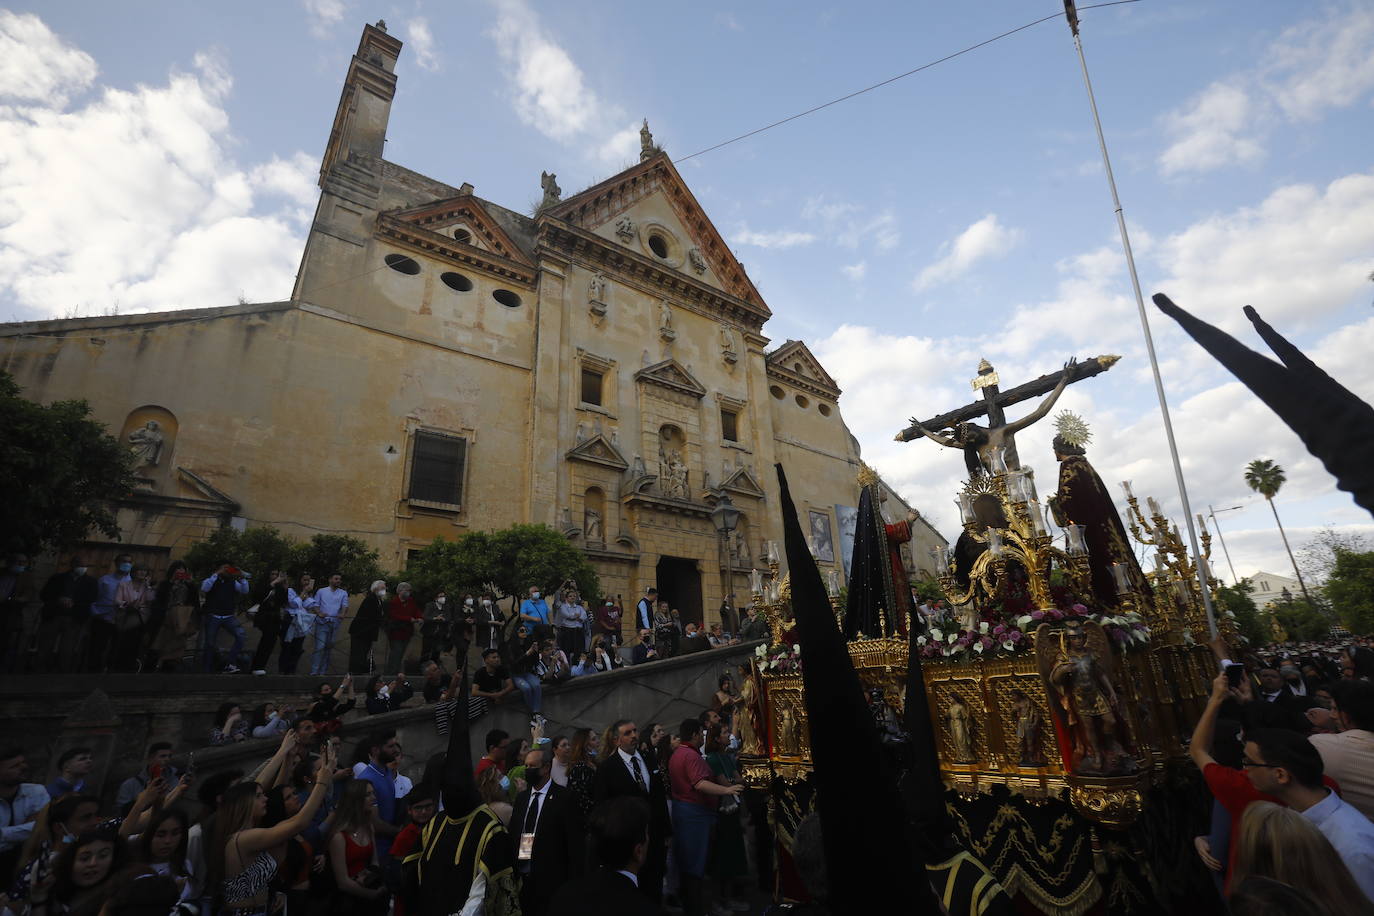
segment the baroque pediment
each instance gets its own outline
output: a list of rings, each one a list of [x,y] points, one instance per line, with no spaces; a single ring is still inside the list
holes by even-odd
[[[641,222],[640,212],[647,212],[646,202],[653,197],[661,197],[673,215],[674,229],[680,229],[683,235],[679,240],[683,250],[670,252],[668,262],[677,272],[716,286],[760,310],[765,321],[772,314],[747,274],[667,156],[661,152],[611,178],[576,194],[547,210],[547,214],[571,225],[597,234],[637,251],[647,246],[648,239],[640,234],[639,225],[623,228],[617,224],[628,215],[633,223]]]
[[[626,470],[629,465],[618,448],[603,435],[598,434],[576,445],[566,453],[567,460],[591,463],[622,471]]]
[[[376,230],[379,236],[455,262],[528,281],[533,280],[534,262],[484,206],[482,201],[469,192],[454,197],[405,209],[386,211],[377,216]]]
[[[698,399],[704,397],[707,389],[673,358],[642,368],[634,376],[637,382],[657,386]]]
[[[756,477],[748,468],[741,466],[717,486],[717,491],[726,491],[740,495],[761,499],[765,498],[765,492]]]
[[[841,390],[836,382],[801,340],[789,340],[766,356],[766,370],[768,374],[789,382],[797,386],[831,398],[838,398]]]

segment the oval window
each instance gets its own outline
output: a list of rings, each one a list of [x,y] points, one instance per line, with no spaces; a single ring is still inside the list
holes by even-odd
[[[659,258],[666,259],[669,257],[669,250],[667,242],[661,235],[656,234],[649,236],[648,245],[652,252]]]
[[[829,404],[823,403],[818,403],[818,410],[823,416],[830,417],[832,410]]]
[[[441,275],[440,279],[445,285],[454,290],[460,292],[466,292],[472,290],[474,285],[470,278],[455,272],[446,272]]]
[[[465,243],[472,243],[472,238],[471,233],[467,230],[463,228],[458,228],[454,230],[454,236],[455,240]]]
[[[808,398],[801,394],[797,394],[795,397],[795,401],[798,406],[804,408],[808,407],[810,402]]]
[[[776,385],[772,385],[769,390],[772,396],[776,399],[781,400],[785,398],[785,393],[783,389]]]
[[[421,269],[419,264],[414,259],[404,255],[393,253],[385,256],[384,261],[388,267],[403,274],[413,276],[419,274]]]
[[[492,298],[500,304],[509,308],[518,308],[521,304],[521,298],[515,293],[505,289],[498,289],[492,292]]]

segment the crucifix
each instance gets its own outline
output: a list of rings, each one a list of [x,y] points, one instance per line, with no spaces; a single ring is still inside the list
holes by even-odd
[[[981,391],[982,399],[924,421],[911,420],[911,426],[896,435],[896,441],[910,441],[923,435],[944,446],[963,450],[970,477],[991,471],[991,450],[1002,447],[1007,468],[1020,468],[1014,440],[1015,433],[1042,419],[1054,405],[1066,386],[1106,371],[1119,360],[1120,356],[1106,355],[1079,362],[1072,357],[1062,369],[1004,391],[1000,391],[998,374],[985,358],[980,363],[977,376],[970,382],[974,391]],[[1035,410],[1018,420],[1008,423],[1003,409],[1042,394],[1050,393]],[[986,427],[973,423],[972,419],[986,414],[989,422]],[[940,430],[951,430],[949,435],[942,434]]]

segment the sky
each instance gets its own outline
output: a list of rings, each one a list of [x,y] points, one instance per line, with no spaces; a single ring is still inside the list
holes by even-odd
[[[615,1],[450,0],[118,4],[49,0],[0,8],[0,321],[155,311],[287,298],[317,197],[316,175],[347,67],[364,23],[383,18],[403,44],[385,157],[519,211],[538,201],[540,171],[553,171],[568,195],[635,162],[640,118],[650,126],[775,313],[765,330],[775,343],[803,338],[845,390],[839,407],[869,463],[953,540],[963,457],[932,442],[894,443],[906,422],[966,403],[979,359],[991,360],[1006,387],[1059,367],[1071,356],[1122,355],[1111,372],[1071,387],[1056,406],[1082,415],[1094,432],[1088,455],[1110,487],[1124,478],[1179,518],[1179,497],[1077,58],[1065,22],[1059,17],[808,116],[699,156],[696,152],[1058,12],[1058,0],[956,4],[927,2],[646,5]],[[1081,13],[1083,40],[1145,295],[1162,290],[1187,309],[1263,350],[1240,311],[1248,303],[1352,390],[1374,400],[1374,3],[1142,0]],[[1327,526],[1369,536],[1374,525],[1268,410],[1150,305],[1150,317],[1194,511],[1214,508],[1237,574],[1290,571],[1267,504],[1243,482],[1246,462],[1269,457],[1288,472],[1276,503],[1295,549]],[[1018,436],[1019,452],[1047,493],[1057,476],[1045,421]],[[1231,578],[1218,544],[1212,566]]]

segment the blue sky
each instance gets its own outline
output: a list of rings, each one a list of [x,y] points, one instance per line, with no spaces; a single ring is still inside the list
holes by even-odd
[[[538,199],[540,170],[554,171],[568,194],[634,161],[640,117],[677,158],[1055,12],[1059,3],[700,4],[678,8],[617,2],[545,3],[518,0],[382,3],[330,0],[261,4],[97,4],[50,0],[0,11],[0,319],[197,307],[286,297],[315,198],[314,175],[361,24],[382,18],[404,43],[386,157],[519,210]],[[978,358],[992,359],[1007,384],[1101,352],[1125,357],[1108,375],[1072,388],[1061,404],[1084,414],[1096,432],[1090,455],[1109,482],[1128,477],[1178,511],[1152,388],[1072,43],[1061,18],[767,133],[678,164],[773,309],[772,339],[805,338],[846,390],[840,406],[866,457],[950,535],[961,457],[931,443],[893,444],[908,415],[930,415],[965,401]],[[1249,302],[1363,396],[1374,399],[1374,283],[1374,9],[1367,3],[1148,1],[1082,13],[1084,40],[1147,295],[1156,290],[1257,344],[1239,312]],[[1240,480],[1245,461],[1270,456],[1289,470],[1279,506],[1298,544],[1328,523],[1372,534],[1374,526],[1263,407],[1156,314],[1152,317],[1195,505],[1244,508],[1220,516],[1238,572],[1287,569],[1267,508]],[[1047,424],[1022,436],[1021,452],[1049,490],[1054,473]]]

